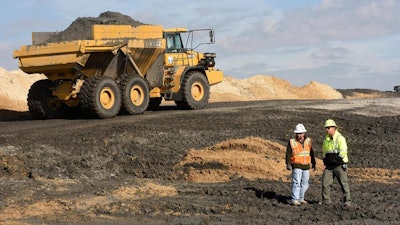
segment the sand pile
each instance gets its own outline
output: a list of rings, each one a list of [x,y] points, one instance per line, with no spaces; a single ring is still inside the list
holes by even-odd
[[[46,78],[44,75],[36,74],[28,75],[20,70],[8,71],[0,67],[0,109],[4,109],[16,111],[28,111],[27,101],[27,97],[30,86],[37,80]]]
[[[190,150],[184,159],[175,168],[184,176],[186,180],[193,182],[226,182],[239,177],[244,177],[251,180],[262,179],[288,181],[290,180],[290,171],[287,171],[284,165],[286,147],[278,143],[271,141],[255,137],[250,137],[243,139],[228,140],[213,146],[198,150]],[[318,171],[322,171],[322,164],[320,159],[317,159]],[[311,176],[316,175],[312,172]]]
[[[228,182],[231,180],[243,177],[250,180],[256,180],[258,179],[291,182],[291,172],[286,170],[285,163],[285,157],[286,147],[276,142],[256,137],[248,137],[243,139],[230,139],[209,147],[198,150],[193,149],[189,150],[186,156],[175,167],[179,174],[185,178],[185,180],[192,182],[207,183]],[[349,174],[358,182],[372,181],[381,183],[392,184],[399,180],[400,170],[393,170],[377,168],[349,168]],[[311,178],[315,179],[315,176],[321,176],[324,168],[321,158],[316,158],[317,167],[316,171],[310,171]]]
[[[339,99],[343,98],[342,94],[331,87],[327,85],[318,83],[313,81],[302,87],[298,87],[291,85],[288,81],[280,79],[276,77],[270,76],[257,75],[252,77],[242,80],[229,77],[225,77],[223,82],[211,87],[211,97],[212,101],[242,101],[261,100],[284,99]]]

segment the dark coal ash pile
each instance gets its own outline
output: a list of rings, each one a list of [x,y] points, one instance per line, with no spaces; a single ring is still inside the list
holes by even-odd
[[[69,41],[83,39],[83,40],[88,39],[92,39],[92,26],[96,24],[102,24],[109,25],[107,24],[124,25],[128,25],[137,26],[145,24],[133,19],[126,15],[116,12],[107,11],[102,13],[97,17],[81,17],[77,18],[74,22],[72,22],[70,26],[63,31],[51,36],[50,38],[46,40],[46,43],[55,42]]]

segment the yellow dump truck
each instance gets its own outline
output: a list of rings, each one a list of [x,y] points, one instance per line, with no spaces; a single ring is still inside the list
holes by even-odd
[[[179,109],[200,109],[207,106],[210,94],[210,85],[216,84],[222,81],[223,72],[215,68],[215,53],[202,53],[195,51],[197,46],[192,46],[194,34],[199,33],[206,34],[207,39],[197,45],[214,43],[214,33],[213,29],[188,30],[184,28],[165,29],[161,26],[155,25],[142,25],[134,27],[130,25],[92,25],[92,32],[93,38],[89,40],[80,40],[46,43],[35,40],[35,35],[43,39],[43,34],[32,33],[32,45],[26,45],[14,51],[13,57],[18,59],[20,69],[28,74],[37,73],[43,73],[47,79],[37,81],[30,88],[27,99],[30,113],[36,118],[41,119],[58,118],[79,113],[89,118],[111,118],[121,114],[140,114],[147,110],[156,110],[163,100],[175,102]]]

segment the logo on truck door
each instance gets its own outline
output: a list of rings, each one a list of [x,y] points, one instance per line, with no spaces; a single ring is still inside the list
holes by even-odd
[[[172,56],[168,56],[168,64],[173,64],[174,62],[174,58]]]

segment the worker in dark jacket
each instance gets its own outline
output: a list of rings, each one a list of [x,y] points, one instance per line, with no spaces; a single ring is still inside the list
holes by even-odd
[[[304,198],[306,192],[309,186],[309,171],[311,167],[314,171],[316,167],[316,163],[312,146],[312,139],[305,136],[306,130],[304,124],[297,124],[294,130],[295,138],[289,140],[287,147],[286,154],[286,162],[287,170],[292,170],[292,181],[291,200],[291,204],[296,206],[308,203]]]

